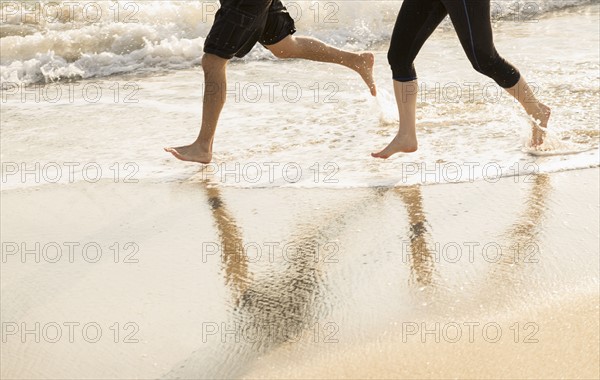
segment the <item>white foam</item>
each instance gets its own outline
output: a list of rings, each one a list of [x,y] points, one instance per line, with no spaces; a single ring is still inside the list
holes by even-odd
[[[80,2],[45,0],[33,3],[11,1],[3,2],[1,9],[0,85],[3,89],[12,84],[27,84],[59,80],[96,77],[156,68],[178,69],[191,67],[199,63],[205,36],[211,28],[217,2],[196,1]],[[366,49],[389,39],[400,4],[394,1],[317,2],[301,1],[288,3],[290,13],[297,21],[297,29],[304,34],[312,35],[338,46],[354,50]],[[589,3],[590,0],[545,0],[534,4],[536,8],[529,13],[539,18],[553,10],[575,5]],[[496,2],[493,11],[498,20],[507,20],[513,18],[522,5],[516,0]],[[255,60],[272,58],[271,54],[258,46],[245,60]]]
[[[203,43],[202,29],[193,23],[194,17],[182,13],[180,23],[171,22],[180,9],[176,3],[166,3],[163,11],[156,7],[155,18],[140,12],[140,24],[128,25],[108,22],[103,24],[53,25],[44,32],[2,38],[21,45],[2,61],[4,79],[31,83],[66,78],[85,78],[71,87],[65,82],[29,87],[26,102],[17,91],[2,92],[2,163],[24,163],[29,170],[36,162],[42,166],[56,162],[97,163],[111,180],[113,164],[135,162],[138,168],[136,179],[155,181],[192,181],[209,180],[232,187],[369,187],[493,180],[499,178],[599,166],[598,133],[599,112],[597,7],[590,7],[555,14],[536,23],[511,23],[502,25],[495,39],[500,52],[516,64],[552,111],[545,144],[534,152],[526,146],[532,129],[521,107],[495,84],[472,69],[455,35],[439,31],[422,49],[416,63],[421,86],[418,97],[417,128],[420,145],[416,153],[396,156],[388,161],[372,159],[368,153],[383,148],[396,133],[398,118],[384,46],[377,46],[375,74],[379,96],[374,100],[356,74],[341,67],[298,60],[233,63],[228,71],[229,93],[216,136],[214,166],[201,170],[198,165],[181,163],[162,151],[163,146],[177,146],[193,141],[200,126],[203,72],[190,68],[199,62]],[[332,36],[338,44],[351,43],[351,28],[369,25],[354,7],[339,11],[340,25],[315,25],[311,33]],[[113,93],[116,85],[120,88],[132,81],[139,87],[135,103],[114,102]],[[395,3],[386,1],[377,11],[390,7],[389,15],[373,12],[373,17],[388,27],[368,28],[373,35],[385,33],[393,22]],[[61,88],[64,94],[75,91],[73,100],[64,95],[58,103],[33,99],[33,92]],[[241,99],[235,86],[243,87],[250,83],[263,89],[263,97],[257,102]],[[17,173],[2,183],[2,189],[40,184],[30,174],[25,182]],[[91,102],[80,93],[87,83],[103,89],[105,95],[99,102]],[[285,97],[281,89],[291,83],[301,88],[304,96],[296,102]],[[159,68],[181,68],[149,75],[115,75]],[[260,46],[245,61],[272,57]],[[592,47],[581,48],[568,37],[578,33]],[[449,89],[462,88],[462,96],[455,99],[441,88],[447,85]],[[273,100],[269,100],[267,83],[277,82]],[[323,99],[332,92],[325,85],[336,84],[332,103]],[[271,176],[267,163],[280,164]],[[319,101],[314,100],[315,83],[320,91]],[[472,97],[466,84],[477,85]],[[233,169],[235,173],[223,179],[219,176]],[[303,171],[296,179],[294,164]],[[482,91],[485,85],[491,92],[491,97]],[[35,46],[51,47],[41,52]],[[80,48],[88,51],[73,55]],[[307,20],[298,26],[307,28]]]

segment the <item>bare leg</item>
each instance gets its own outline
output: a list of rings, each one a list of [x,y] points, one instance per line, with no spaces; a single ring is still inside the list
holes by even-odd
[[[278,58],[300,58],[315,61],[340,64],[355,71],[360,75],[369,88],[372,95],[376,97],[376,86],[373,77],[374,55],[368,52],[356,53],[341,50],[326,44],[316,39],[308,37],[296,37],[289,35],[281,41],[275,44],[267,46],[270,51]]]
[[[170,147],[164,150],[171,153],[177,158],[184,161],[190,161],[208,164],[212,159],[212,146],[217,125],[220,114],[225,102],[226,76],[226,70],[227,60],[211,54],[204,54],[202,61],[202,66],[204,71],[205,83],[201,130],[199,135],[195,142],[189,145],[174,148]]]
[[[416,135],[416,101],[418,89],[417,80],[406,82],[394,81],[394,91],[399,113],[399,131],[390,144],[386,148],[379,152],[370,154],[374,157],[386,159],[398,152],[410,153],[418,150],[418,143]]]
[[[549,118],[552,110],[547,106],[541,103],[535,96],[533,92],[523,77],[521,77],[515,86],[506,89],[506,91],[519,101],[527,113],[532,119],[532,146],[534,147],[542,145]]]

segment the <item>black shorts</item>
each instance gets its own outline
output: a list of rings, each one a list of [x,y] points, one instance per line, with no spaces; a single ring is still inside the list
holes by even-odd
[[[205,41],[204,49],[205,53],[213,54],[225,59],[236,57],[240,58],[246,56],[258,41],[263,45],[271,45],[279,42],[296,31],[294,21],[280,0],[221,0],[221,7],[216,14],[214,23]]]

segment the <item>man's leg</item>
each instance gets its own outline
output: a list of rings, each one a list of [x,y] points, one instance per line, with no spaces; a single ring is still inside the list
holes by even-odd
[[[190,145],[182,146],[174,148],[170,147],[164,150],[171,153],[177,158],[184,161],[200,162],[207,165],[212,159],[212,149],[213,141],[219,117],[225,102],[226,78],[226,67],[228,60],[215,55],[206,53],[202,59],[202,64],[205,80],[205,89],[204,93],[201,132],[195,142]]]
[[[321,62],[340,64],[353,70],[359,73],[369,88],[372,95],[376,97],[376,86],[373,77],[374,55],[368,52],[360,53],[354,53],[338,49],[314,38],[308,37],[289,35],[282,40],[272,45],[266,46],[277,58],[298,58]]]

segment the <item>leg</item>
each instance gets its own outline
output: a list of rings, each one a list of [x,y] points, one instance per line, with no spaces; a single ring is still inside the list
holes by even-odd
[[[399,129],[397,134],[389,145],[380,152],[372,153],[373,157],[386,159],[396,153],[403,152],[408,153],[416,151],[418,147],[416,132],[416,103],[418,88],[416,73],[413,62],[424,43],[447,14],[446,10],[439,1],[425,0],[405,0],[402,5],[393,33],[388,54],[388,60],[392,68],[394,89],[399,115]]]
[[[506,89],[506,91],[518,100],[532,120],[532,137],[531,146],[536,147],[542,145],[544,140],[545,132],[551,112],[551,108],[547,106],[539,101],[523,77],[521,76],[517,84],[512,87]]]
[[[418,82],[416,80],[407,82],[393,81],[395,96],[400,117],[400,123],[398,132],[391,142],[382,150],[375,153],[371,153],[372,157],[386,159],[396,153],[402,152],[407,153],[415,152],[418,148],[418,142],[416,134],[416,102],[418,91]]]
[[[550,109],[536,99],[532,91],[517,69],[499,55],[494,46],[490,15],[490,0],[442,0],[447,8],[461,43],[475,70],[493,79],[510,94],[518,100],[528,114],[533,120],[532,127],[533,131],[532,138],[532,145],[537,146],[543,143],[543,129],[547,128],[547,123],[550,116]]]
[[[374,57],[372,53],[354,53],[338,49],[314,38],[288,35],[283,39],[275,44],[266,46],[276,57],[284,59],[287,58],[298,58],[321,62],[340,64],[353,70],[360,74],[362,78],[368,86],[373,96],[376,96],[376,88],[373,76]]]
[[[213,141],[219,117],[225,102],[226,76],[226,67],[228,60],[215,55],[206,53],[202,59],[202,66],[204,71],[205,83],[205,90],[203,102],[203,109],[201,130],[199,135],[195,142],[189,145],[173,148],[165,148],[165,151],[172,153],[177,158],[184,161],[200,162],[207,165],[212,159],[212,149]]]
[[[226,99],[226,70],[227,62],[234,57],[241,57],[248,53],[257,42],[264,26],[269,10],[269,1],[221,1],[221,7],[215,16],[215,20],[205,41],[202,62],[205,82],[203,104],[201,130],[195,142],[189,145],[173,148],[164,148],[180,160],[197,162],[207,164],[212,160],[213,141],[219,117]]]

